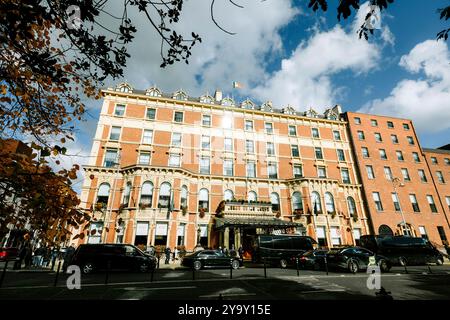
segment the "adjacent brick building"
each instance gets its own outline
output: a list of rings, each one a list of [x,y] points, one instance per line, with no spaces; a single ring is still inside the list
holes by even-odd
[[[413,124],[411,120],[357,113],[348,112],[343,115],[348,122],[348,129],[358,170],[363,187],[364,199],[370,219],[373,234],[388,234],[420,236],[427,238],[439,246],[445,244],[449,235],[448,212],[448,206],[443,205],[441,193],[448,194],[448,186],[444,183],[436,183],[436,172],[440,171],[447,176],[450,167],[445,164],[445,152],[428,152],[424,153],[420,146]],[[429,164],[428,158],[434,157],[439,158],[440,166]]]
[[[276,110],[269,101],[259,106],[248,100],[239,104],[217,91],[214,96],[205,95],[199,98],[191,98],[181,91],[166,95],[158,89],[136,90],[126,83],[103,91],[104,100],[91,152],[90,163],[85,166],[86,176],[81,195],[82,209],[91,210],[95,219],[91,226],[92,231],[87,242],[121,242],[145,245],[167,245],[173,248],[177,245],[184,245],[189,250],[199,243],[210,247],[238,245],[251,246],[251,241],[255,234],[263,232],[292,232],[311,235],[322,245],[331,246],[357,243],[360,236],[369,233],[369,228],[346,123],[341,117],[340,106],[329,109],[322,115],[312,109],[297,113],[291,106]],[[223,200],[228,200],[225,212],[218,210]],[[264,219],[258,219],[254,212],[264,212]]]

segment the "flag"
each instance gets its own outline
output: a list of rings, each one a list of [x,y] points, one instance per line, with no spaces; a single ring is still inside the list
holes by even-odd
[[[234,81],[233,84],[233,88],[240,89],[238,88],[243,88],[244,86],[242,83]]]

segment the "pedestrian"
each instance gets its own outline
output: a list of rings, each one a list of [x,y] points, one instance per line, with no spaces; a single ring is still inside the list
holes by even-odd
[[[14,269],[21,269],[22,265],[23,261],[24,262],[27,252],[26,244],[24,243],[21,248],[18,255],[18,259],[15,264]]]
[[[170,261],[171,251],[170,247],[166,247],[165,252],[165,264],[169,264]]]
[[[243,259],[243,255],[244,251],[242,245],[238,248],[238,250],[239,258],[242,259]]]
[[[223,249],[223,254],[227,256],[228,256],[229,252],[227,248],[225,246]]]
[[[54,269],[56,263],[56,260],[59,254],[59,249],[56,247],[54,247],[51,252],[51,270],[55,270]]]
[[[173,261],[175,261],[177,259],[178,255],[178,248],[176,247],[174,248],[173,257]]]
[[[64,274],[69,266],[74,253],[75,253],[75,249],[74,244],[71,244],[71,246],[67,248],[64,256],[63,269]]]
[[[25,247],[25,259],[24,257],[25,267],[27,268],[31,267],[32,259],[32,251],[31,244],[28,242]]]
[[[236,252],[234,244],[232,244],[231,248],[229,253],[231,257],[236,257]]]

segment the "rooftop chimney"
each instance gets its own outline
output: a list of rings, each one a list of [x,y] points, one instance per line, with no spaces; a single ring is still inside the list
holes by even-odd
[[[222,91],[221,91],[217,89],[216,90],[214,96],[215,100],[218,102],[222,100]]]

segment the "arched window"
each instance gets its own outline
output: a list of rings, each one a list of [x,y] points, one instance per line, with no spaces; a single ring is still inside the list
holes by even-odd
[[[187,100],[187,95],[184,91],[180,90],[180,91],[175,92],[173,96],[173,99],[180,100]]]
[[[200,98],[200,102],[205,103],[212,104],[214,101],[214,99],[210,96],[208,95],[209,94],[205,95],[201,97]]]
[[[257,196],[256,192],[252,191],[251,190],[248,194],[248,199],[249,203],[251,201],[256,202],[257,200]]]
[[[97,203],[102,203],[106,206],[107,206],[109,198],[110,189],[110,185],[107,183],[103,183],[98,187]]]
[[[292,196],[293,208],[293,210],[303,210],[302,196],[300,192],[294,192]]]
[[[146,95],[154,97],[161,97],[161,92],[158,88],[154,87],[152,87],[148,89],[147,88]]]
[[[171,193],[171,185],[167,182],[163,182],[160,187],[159,193],[159,197],[158,208],[169,208]]]
[[[147,182],[144,182],[141,189],[141,193],[140,204],[141,206],[150,207],[152,206],[153,190],[153,184],[149,181],[145,181]]]
[[[280,202],[279,197],[277,193],[273,192],[270,196],[270,200],[272,205],[272,211],[277,212],[281,211],[280,210]]]
[[[223,100],[222,98],[221,105],[224,106],[234,106],[235,104],[233,99],[229,98],[224,98]]]
[[[123,201],[123,205],[126,207],[130,206],[129,205],[130,196],[131,190],[131,182],[128,182],[126,185],[124,192]]]
[[[354,199],[353,198],[349,196],[347,199],[348,209],[350,217],[356,216],[357,214],[356,204]]]
[[[198,205],[199,209],[204,208],[207,213],[209,210],[209,193],[207,189],[202,189],[199,191],[198,198]]]
[[[335,208],[334,201],[332,194],[328,192],[326,192],[324,196],[326,209],[328,213],[330,213],[335,212]]]
[[[312,199],[313,213],[317,214],[322,212],[321,202],[319,193],[314,191],[313,193],[312,191]]]
[[[183,185],[181,189],[181,195],[180,208],[187,208],[188,204],[188,190],[187,186]]]
[[[233,191],[228,189],[229,190],[225,190],[224,195],[224,200],[232,200],[234,198],[234,194]]]
[[[255,109],[255,104],[250,100],[249,99],[245,100],[245,101],[241,103],[241,108],[248,109]]]

